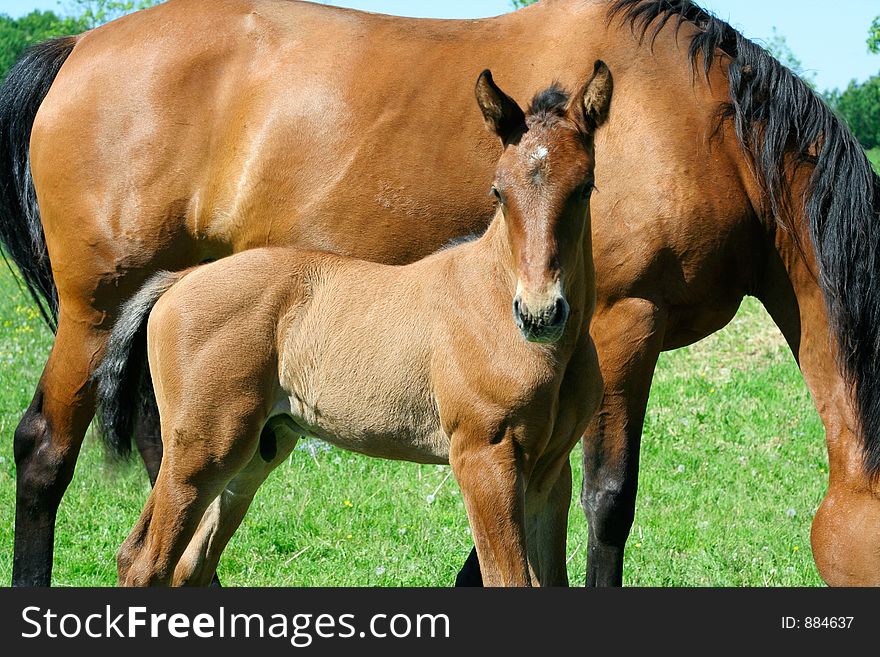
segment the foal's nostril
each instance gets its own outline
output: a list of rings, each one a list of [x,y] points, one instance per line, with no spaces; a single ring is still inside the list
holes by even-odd
[[[521,301],[519,297],[515,297],[513,301],[513,313],[515,320],[519,326],[522,326],[524,319],[522,313]]]
[[[568,304],[564,297],[560,296],[556,300],[552,311],[547,321],[547,327],[556,327],[562,325],[567,321],[569,310]]]

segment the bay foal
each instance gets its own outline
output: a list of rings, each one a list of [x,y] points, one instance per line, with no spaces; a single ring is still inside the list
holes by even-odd
[[[499,203],[494,219],[482,238],[456,245],[408,266],[387,266],[325,253],[269,248],[252,250],[186,272],[157,274],[125,308],[110,345],[123,345],[149,311],[148,356],[160,412],[164,454],[158,478],[140,519],[118,554],[119,582],[124,585],[207,583],[221,553],[266,474],[290,452],[299,436],[312,436],[367,455],[429,463],[450,463],[461,487],[486,585],[567,585],[565,546],[571,479],[568,457],[598,406],[603,390],[597,355],[588,331],[596,294],[588,203],[593,190],[593,133],[606,116],[613,86],[607,66],[597,61],[593,75],[572,98],[556,85],[536,95],[526,114],[496,86],[488,70],[480,76],[475,92],[486,123],[504,144],[492,191]],[[102,371],[124,354],[111,349]]]

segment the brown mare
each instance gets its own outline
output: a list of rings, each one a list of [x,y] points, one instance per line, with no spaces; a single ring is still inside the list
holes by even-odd
[[[611,101],[611,76],[604,64],[597,62],[595,75],[571,98],[556,85],[536,95],[526,114],[495,85],[488,70],[479,77],[476,94],[486,122],[504,145],[492,189],[500,207],[484,235],[406,266],[390,266],[323,253],[277,248],[254,249],[180,274],[159,273],[125,307],[112,334],[104,365],[98,370],[99,390],[113,389],[101,380],[116,359],[127,360],[126,345],[148,319],[148,359],[160,411],[164,454],[156,483],[138,522],[119,552],[119,583],[124,585],[209,584],[224,548],[265,476],[291,453],[299,436],[319,437],[343,448],[375,456],[429,463],[450,463],[460,485],[486,585],[567,585],[566,539],[571,490],[569,455],[601,401],[602,379],[588,325],[596,302],[588,202],[593,189],[593,136]],[[204,523],[217,530],[193,544],[207,546],[204,564],[190,558],[178,565],[213,500],[220,500]]]
[[[16,431],[17,492],[14,584],[49,584],[55,515],[95,408],[92,378],[121,305],[159,269],[177,270],[259,245],[296,245],[390,263],[409,262],[432,252],[453,237],[481,230],[493,216],[493,202],[486,196],[498,150],[473,114],[468,86],[488,66],[520,98],[556,74],[569,87],[586,78],[596,58],[606,61],[616,77],[615,111],[596,136],[596,187],[591,206],[598,300],[592,326],[605,384],[603,404],[585,435],[583,502],[590,528],[587,584],[621,584],[623,550],[634,512],[641,428],[657,354],[692,343],[725,326],[747,293],[763,301],[791,346],[825,426],[830,464],[829,490],[813,522],[812,549],[820,573],[829,584],[880,584],[880,393],[876,347],[880,330],[878,180],[851,134],[805,85],[744,37],[684,0],[551,0],[499,18],[474,21],[412,20],[286,1],[175,0],[81,35],[39,46],[13,70],[0,95],[0,228],[7,250],[50,310],[58,287],[57,339],[31,404]]]

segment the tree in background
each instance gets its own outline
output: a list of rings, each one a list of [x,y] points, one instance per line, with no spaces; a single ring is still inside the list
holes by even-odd
[[[876,54],[880,54],[880,16],[877,16],[869,29],[869,34],[867,42],[869,51]]]
[[[50,38],[63,35],[79,33],[87,28],[85,22],[79,18],[71,17],[60,17],[52,11],[34,11],[29,14],[18,19],[13,19],[5,15],[0,14],[0,78],[5,77],[6,72],[24,51],[30,46]]]
[[[162,0],[69,0],[65,3],[69,6],[69,13],[83,23],[90,29],[111,21],[133,11],[143,9],[158,4]]]
[[[826,93],[826,98],[833,109],[846,121],[857,138],[866,149],[876,168],[880,171],[880,73],[859,84],[854,79],[844,91],[836,90]],[[870,52],[880,54],[880,15],[871,23],[867,44]]]
[[[826,95],[828,101],[831,106],[847,123],[862,145],[868,150],[880,148],[880,73],[860,84],[853,80],[844,91],[834,90]]]
[[[16,19],[0,13],[0,79],[4,78],[7,72],[12,65],[29,46],[54,37],[75,34],[91,29],[132,11],[157,4],[160,0],[68,0],[64,3],[65,13],[61,15],[51,11],[34,11],[20,18]]]
[[[867,42],[869,51],[876,54],[880,54],[880,15],[874,19],[869,29],[869,34]],[[876,131],[880,131],[880,101],[877,100],[877,88],[880,84],[877,77],[872,78],[874,85],[875,111],[872,118],[868,119],[873,121],[876,137]],[[868,154],[874,165],[876,170],[880,173],[880,144],[876,144]]]

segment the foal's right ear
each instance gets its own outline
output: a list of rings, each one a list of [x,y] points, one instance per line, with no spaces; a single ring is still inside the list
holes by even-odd
[[[501,90],[494,82],[491,72],[487,69],[480,74],[475,89],[477,100],[488,128],[499,137],[505,147],[512,143],[516,143],[526,130],[525,114],[515,101]]]

